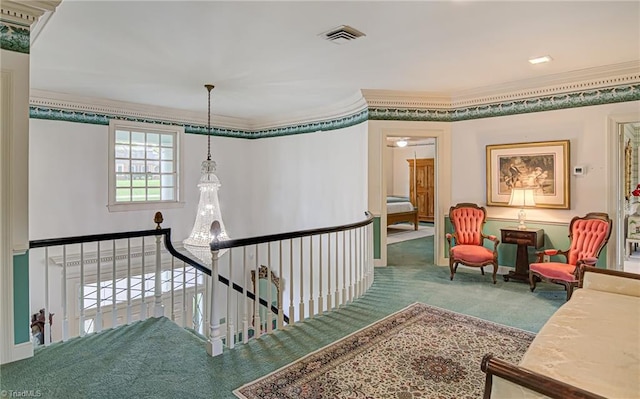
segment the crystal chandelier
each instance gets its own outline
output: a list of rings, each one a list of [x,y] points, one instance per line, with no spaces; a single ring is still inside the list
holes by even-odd
[[[204,86],[208,91],[208,124],[207,159],[201,163],[201,177],[198,186],[200,193],[200,197],[195,222],[191,233],[189,237],[183,241],[185,248],[192,253],[208,263],[210,260],[210,253],[209,249],[210,243],[215,237],[220,241],[224,241],[229,239],[225,229],[221,214],[218,197],[218,191],[221,185],[219,179],[215,174],[216,168],[216,163],[211,158],[210,144],[211,138],[211,91],[215,86],[208,84]],[[220,230],[216,237],[210,232],[213,221],[218,221],[220,225]]]

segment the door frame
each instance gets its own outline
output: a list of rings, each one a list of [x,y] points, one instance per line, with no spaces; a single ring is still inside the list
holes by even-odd
[[[447,266],[449,261],[445,258],[444,217],[450,204],[451,192],[451,124],[446,122],[391,121],[377,120],[370,120],[368,124],[369,143],[368,164],[368,198],[369,210],[374,216],[380,218],[380,232],[379,236],[380,258],[374,260],[375,266],[387,266],[386,229],[387,216],[386,207],[386,200],[387,184],[385,172],[387,166],[391,161],[385,149],[388,136],[403,136],[435,139],[435,156],[434,187],[436,194],[434,201],[434,264],[441,266]]]
[[[610,216],[614,221],[611,235],[610,242],[615,243],[614,247],[610,246],[607,252],[607,269],[623,270],[624,264],[624,232],[625,200],[623,192],[624,178],[624,133],[622,129],[623,124],[640,122],[640,112],[636,113],[631,113],[612,115],[608,116],[608,137],[607,142],[609,149],[607,152],[608,159],[609,181],[608,187],[611,187],[607,200],[607,210]]]

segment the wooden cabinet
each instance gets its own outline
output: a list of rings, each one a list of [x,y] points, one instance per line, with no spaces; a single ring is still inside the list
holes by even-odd
[[[410,199],[418,210],[418,221],[434,222],[434,200],[435,196],[434,173],[434,158],[425,158],[423,159],[411,159],[407,160],[409,164]]]

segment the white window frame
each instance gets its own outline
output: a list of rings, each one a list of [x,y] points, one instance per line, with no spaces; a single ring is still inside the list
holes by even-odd
[[[169,209],[184,207],[183,194],[183,147],[184,127],[173,125],[163,125],[112,119],[109,123],[108,188],[108,202],[107,207],[110,212]],[[176,169],[176,184],[175,199],[170,201],[146,201],[124,202],[116,202],[116,175],[115,148],[116,130],[135,130],[138,129],[147,132],[163,134],[171,133],[176,135],[174,143],[176,157],[174,165]]]

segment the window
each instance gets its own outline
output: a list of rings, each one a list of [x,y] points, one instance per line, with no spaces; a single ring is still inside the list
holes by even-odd
[[[109,126],[109,211],[156,209],[182,206],[180,188],[181,168],[181,138],[184,133],[184,128],[177,126],[166,126],[115,120],[111,120]]]

